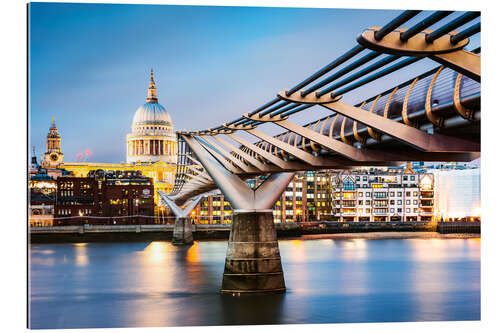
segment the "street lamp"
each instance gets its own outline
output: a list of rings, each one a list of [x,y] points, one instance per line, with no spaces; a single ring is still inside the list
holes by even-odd
[[[162,218],[162,224],[165,224],[164,216],[164,212],[165,208],[166,207],[162,206],[161,205],[160,210]]]
[[[296,218],[297,222],[301,222],[302,218],[301,213],[302,212],[301,209],[296,209]]]
[[[137,215],[139,215],[138,204],[139,206],[139,199],[136,198],[135,200],[135,204],[136,210],[135,208],[136,213],[135,216],[136,214],[135,220],[137,225],[138,223],[138,219]]]

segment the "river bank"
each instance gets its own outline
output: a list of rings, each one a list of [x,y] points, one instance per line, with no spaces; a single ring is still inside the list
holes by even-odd
[[[381,232],[381,237],[411,238],[423,234],[473,234],[478,235],[480,231],[480,223],[456,222],[437,223],[432,222],[309,222],[302,223],[276,223],[276,228],[279,239],[298,238],[306,239],[313,236],[324,235],[338,239],[343,239],[351,237],[363,238],[363,234],[370,234],[369,238]],[[29,243],[63,243],[96,242],[150,241],[171,241],[173,232],[173,225],[135,225],[103,226],[88,225],[84,226],[65,226],[34,228],[29,228]],[[198,240],[227,240],[229,236],[231,225],[193,225],[193,239]]]

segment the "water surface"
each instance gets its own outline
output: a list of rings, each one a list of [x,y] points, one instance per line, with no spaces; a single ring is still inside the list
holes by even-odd
[[[32,328],[86,328],[111,327],[276,324],[460,320],[480,320],[480,242],[478,238],[453,239],[447,238],[421,239],[332,239],[324,236],[319,239],[280,240],[279,244],[283,263],[287,292],[283,295],[249,296],[234,297],[219,294],[227,245],[227,241],[200,241],[189,247],[175,247],[169,242],[93,243],[65,244],[34,244],[30,246],[30,323]]]

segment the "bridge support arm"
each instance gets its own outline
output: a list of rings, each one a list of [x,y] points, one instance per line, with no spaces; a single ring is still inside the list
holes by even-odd
[[[471,78],[476,81],[480,83],[481,77],[481,71],[480,67],[481,60],[481,56],[465,50],[456,51],[456,52],[441,54],[434,55],[429,58],[435,61]]]
[[[188,245],[193,243],[193,237],[191,223],[189,215],[192,209],[197,205],[200,200],[202,196],[200,195],[196,197],[183,209],[176,205],[175,202],[162,191],[158,191],[158,192],[163,203],[167,205],[176,217],[173,234],[172,244],[177,245]]]

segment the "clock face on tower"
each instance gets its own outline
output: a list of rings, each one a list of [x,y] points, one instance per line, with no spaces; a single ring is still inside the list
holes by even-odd
[[[50,155],[50,159],[55,162],[55,160],[56,162],[59,158],[58,154],[54,153]]]

